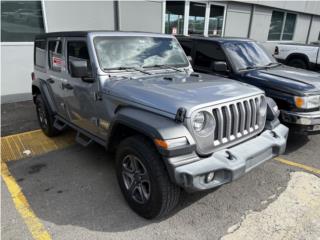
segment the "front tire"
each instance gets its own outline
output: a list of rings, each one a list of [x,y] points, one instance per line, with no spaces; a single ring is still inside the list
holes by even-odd
[[[42,97],[41,94],[38,94],[35,98],[35,103],[36,107],[37,117],[39,124],[42,130],[48,137],[52,137],[57,135],[61,132],[59,130],[54,127],[54,116],[51,114],[50,114],[49,110]]]
[[[178,203],[180,194],[180,188],[171,182],[162,159],[152,143],[142,136],[133,136],[122,141],[119,146],[116,155],[116,169],[119,186],[128,204],[136,213],[145,218],[150,219],[163,216],[169,213]]]

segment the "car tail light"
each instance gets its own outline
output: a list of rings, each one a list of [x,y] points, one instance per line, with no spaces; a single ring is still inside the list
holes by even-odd
[[[33,82],[35,79],[35,75],[33,71],[31,74],[31,78]]]
[[[274,52],[275,55],[278,55],[279,54],[279,50],[277,46],[276,45]]]

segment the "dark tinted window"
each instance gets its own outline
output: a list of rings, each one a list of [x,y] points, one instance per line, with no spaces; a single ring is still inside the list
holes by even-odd
[[[62,58],[62,41],[58,40],[53,40],[55,41],[49,41],[48,44],[48,54],[49,68],[55,71],[61,71],[61,68],[64,63],[63,59]]]
[[[44,32],[43,18],[42,14],[41,1],[1,1],[1,42],[34,42],[34,35]]]
[[[68,58],[68,68],[70,73],[70,61],[77,60],[87,60],[88,67],[90,67],[89,55],[86,42],[82,41],[69,41],[67,46]]]
[[[183,34],[184,20],[184,14],[185,2],[181,1],[166,1],[166,5],[165,24],[165,33],[170,34]]]
[[[34,44],[34,64],[37,66],[41,67],[45,67],[46,61],[46,41],[44,40],[36,40]]]
[[[193,44],[192,40],[179,40],[179,42],[185,52],[187,56],[191,56],[192,48]]]
[[[195,55],[194,64],[197,67],[203,68],[207,70],[212,70],[213,68],[213,63],[216,61],[226,61],[226,57],[225,57],[224,53],[219,45],[212,42],[198,41],[197,40],[196,47],[196,51]]]

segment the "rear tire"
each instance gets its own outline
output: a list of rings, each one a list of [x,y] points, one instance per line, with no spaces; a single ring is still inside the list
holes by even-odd
[[[294,59],[289,60],[288,65],[293,67],[298,68],[307,69],[308,67],[306,62],[302,59],[298,58],[294,58]]]
[[[171,182],[162,159],[152,143],[142,136],[132,136],[134,137],[129,137],[121,142],[117,150],[116,157],[116,170],[119,186],[128,204],[136,213],[145,218],[150,219],[163,216],[169,213],[178,203],[180,195],[180,188]]]
[[[48,137],[52,137],[57,135],[61,132],[53,126],[55,120],[53,115],[51,114],[50,113],[48,107],[44,101],[41,94],[37,94],[35,98],[35,101],[37,116],[39,124],[42,130]]]

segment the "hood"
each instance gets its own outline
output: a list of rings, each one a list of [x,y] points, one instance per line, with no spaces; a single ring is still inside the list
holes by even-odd
[[[124,99],[133,103],[138,104],[172,114],[176,114],[177,110],[182,107],[187,110],[187,117],[189,117],[190,113],[196,108],[204,107],[245,97],[263,93],[263,91],[255,87],[225,78],[204,74],[198,74],[198,76],[189,75],[185,73],[177,73],[172,74],[138,77],[140,78],[118,79],[105,81],[103,87],[111,95]]]
[[[315,72],[296,68],[285,66],[280,66],[278,67],[260,70],[256,70],[252,71],[246,73],[246,77],[253,78],[254,81],[258,81],[255,85],[265,89],[266,88],[271,88],[295,95],[299,95],[320,94],[320,73]]]

